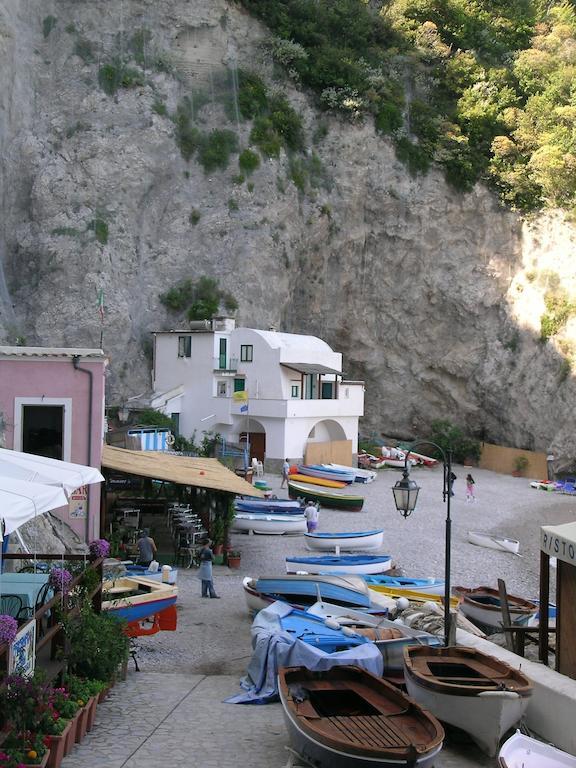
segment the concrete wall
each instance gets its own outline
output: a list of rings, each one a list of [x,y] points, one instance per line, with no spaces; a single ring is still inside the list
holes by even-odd
[[[512,474],[515,470],[515,461],[517,457],[522,456],[526,458],[528,462],[526,469],[520,475],[534,479],[547,479],[548,474],[546,458],[546,454],[542,453],[500,446],[487,443],[482,443],[482,452],[479,464],[481,468],[507,474]]]
[[[534,683],[534,692],[525,715],[526,723],[530,730],[572,755],[576,755],[576,730],[574,726],[576,722],[576,681],[561,674],[539,663],[530,661],[494,644],[487,640],[477,637],[462,630],[457,630],[457,645],[469,646],[502,660],[514,668],[522,670]]]

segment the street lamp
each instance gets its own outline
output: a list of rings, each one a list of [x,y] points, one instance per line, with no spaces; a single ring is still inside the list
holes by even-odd
[[[452,458],[450,449],[446,452],[436,443],[429,441],[417,441],[406,449],[405,462],[402,479],[398,481],[392,489],[397,510],[406,518],[414,511],[420,488],[416,482],[410,478],[409,454],[416,447],[420,445],[427,445],[435,447],[442,456],[443,468],[443,500],[446,504],[445,539],[445,581],[444,604],[444,624],[445,630],[444,643],[446,647],[450,644],[451,628],[450,597],[451,533],[451,526],[450,505],[452,492],[451,467]]]

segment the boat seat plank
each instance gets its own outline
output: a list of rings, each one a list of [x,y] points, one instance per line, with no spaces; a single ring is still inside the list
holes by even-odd
[[[367,744],[374,747],[383,746],[388,748],[401,747],[405,748],[410,745],[410,741],[400,728],[395,727],[395,723],[390,723],[385,716],[359,716],[351,717],[337,716],[328,718],[331,723],[351,740],[361,744]]]

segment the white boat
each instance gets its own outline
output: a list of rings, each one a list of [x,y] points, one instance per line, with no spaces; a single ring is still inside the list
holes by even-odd
[[[481,586],[473,589],[460,586],[454,586],[452,592],[462,598],[460,609],[467,618],[493,628],[498,628],[502,626],[503,621],[502,606],[499,591],[487,586]],[[511,623],[525,623],[538,611],[538,605],[515,595],[507,594]]]
[[[351,628],[358,633],[368,637],[375,643],[383,656],[385,669],[397,671],[403,668],[403,650],[405,646],[412,644],[417,645],[438,646],[443,643],[443,639],[427,632],[411,628],[405,625],[377,615],[323,601],[318,601],[305,610],[310,614],[324,619],[327,626],[332,627],[338,626]]]
[[[377,475],[375,471],[363,468],[353,468],[334,463],[322,464],[322,466],[328,469],[345,470],[352,470],[355,474],[355,482],[366,483],[373,482]]]
[[[492,534],[474,531],[468,531],[468,541],[474,545],[481,546],[515,554],[519,554],[519,548],[520,544],[518,540]]]
[[[392,568],[392,559],[390,555],[383,555],[336,555],[332,556],[326,555],[315,557],[286,557],[286,573],[333,574],[373,574],[384,573]]]
[[[499,752],[499,765],[503,768],[576,768],[576,757],[547,744],[516,731],[502,746]]]
[[[306,546],[309,550],[320,551],[354,551],[358,550],[365,551],[378,549],[382,547],[383,541],[383,529],[374,529],[376,530],[351,532],[314,532],[305,534],[305,542]]]
[[[533,690],[533,684],[522,672],[493,657],[472,648],[460,647],[447,647],[437,648],[410,646],[404,649],[404,676],[408,694],[439,719],[466,731],[487,754],[493,756],[497,755],[500,740],[505,733],[520,721],[529,703]]]
[[[237,513],[232,523],[231,530],[235,532],[244,532],[267,535],[300,534],[307,532],[307,526],[306,521],[303,515],[295,515],[281,514],[277,515],[256,513]]]

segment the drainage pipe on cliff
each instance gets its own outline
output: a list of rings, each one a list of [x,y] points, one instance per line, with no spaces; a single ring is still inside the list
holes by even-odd
[[[75,369],[89,376],[89,403],[87,427],[88,439],[88,466],[92,466],[92,423],[93,401],[93,371],[79,366],[80,356],[74,355],[72,359],[73,365]],[[87,507],[85,523],[85,536],[86,544],[88,544],[90,535],[90,494],[88,491],[87,498]]]

